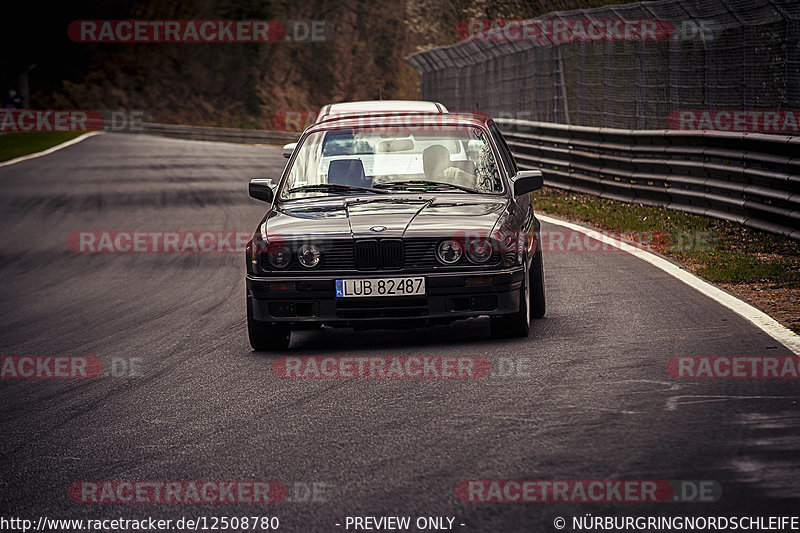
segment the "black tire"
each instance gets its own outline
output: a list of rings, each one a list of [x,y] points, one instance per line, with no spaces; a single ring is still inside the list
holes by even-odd
[[[288,326],[259,321],[253,318],[251,298],[247,297],[247,321],[249,340],[251,347],[257,351],[281,351],[287,349],[290,343],[291,337],[291,330]]]
[[[535,319],[541,318],[545,316],[546,306],[542,257],[541,251],[537,251],[532,261],[531,276],[531,317]]]
[[[520,305],[518,311],[509,315],[497,316],[490,317],[491,335],[496,338],[521,338],[529,336],[531,315],[530,300],[531,302],[530,291],[530,273],[527,271],[523,278],[523,285],[520,289],[520,293],[519,297]]]

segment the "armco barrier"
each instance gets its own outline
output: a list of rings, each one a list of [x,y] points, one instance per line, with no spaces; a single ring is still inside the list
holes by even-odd
[[[736,133],[709,131],[635,130],[590,127],[500,118],[496,120],[522,168],[541,168],[548,186],[591,194],[610,199],[665,207],[737,222],[746,226],[788,236],[800,240],[800,137],[752,133]],[[188,139],[260,144],[282,144],[296,141],[299,135],[282,132],[145,123],[140,132]]]
[[[294,142],[299,138],[299,134],[262,130],[257,130],[196,126],[144,123],[138,133],[142,133],[196,140],[216,141],[253,144],[282,144]]]
[[[498,118],[498,122],[521,168],[539,168],[543,171],[546,185],[611,199],[665,207],[737,222],[746,226],[800,239],[800,138],[765,134],[706,131],[634,130],[589,127]]]

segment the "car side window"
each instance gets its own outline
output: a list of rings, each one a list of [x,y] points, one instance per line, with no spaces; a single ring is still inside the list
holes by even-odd
[[[494,122],[491,122],[489,128],[490,132],[494,138],[495,142],[499,149],[501,158],[504,165],[512,176],[518,172],[518,168],[509,148],[502,134]]]

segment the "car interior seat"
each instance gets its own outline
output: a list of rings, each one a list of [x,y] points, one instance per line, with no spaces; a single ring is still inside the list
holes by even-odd
[[[426,179],[431,180],[440,179],[443,171],[451,165],[450,156],[450,152],[445,146],[436,144],[428,147],[424,149],[422,154],[424,175]]]

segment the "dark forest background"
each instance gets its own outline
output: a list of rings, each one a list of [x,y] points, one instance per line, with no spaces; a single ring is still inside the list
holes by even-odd
[[[270,129],[272,115],[283,109],[315,109],[327,102],[382,98],[418,98],[418,75],[403,58],[414,51],[457,42],[456,25],[465,18],[505,18],[532,17],[551,11],[589,7],[611,3],[607,0],[422,0],[314,0],[293,2],[256,0],[199,0],[189,3],[154,0],[93,0],[82,2],[41,3],[18,0],[5,4],[0,65],[0,88],[3,98],[9,89],[18,89],[19,75],[33,64],[37,65],[28,73],[31,109],[111,109],[144,111],[155,122]],[[314,43],[219,44],[84,44],[71,41],[66,33],[70,21],[86,19],[215,19],[324,20],[332,35],[329,41]]]

